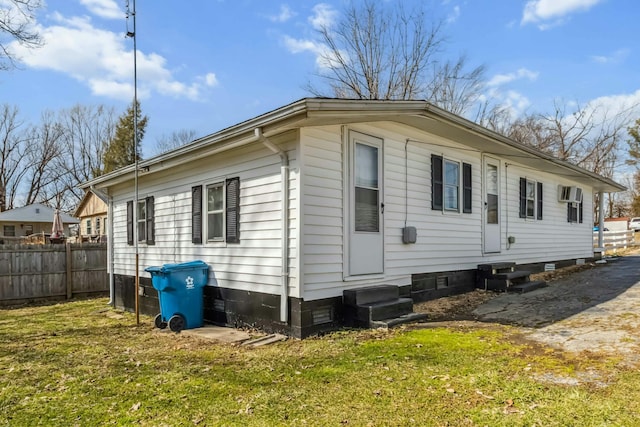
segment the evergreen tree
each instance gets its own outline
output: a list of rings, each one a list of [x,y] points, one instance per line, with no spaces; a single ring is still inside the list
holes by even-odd
[[[629,152],[630,158],[626,163],[633,165],[638,166],[640,159],[640,119],[637,119],[634,125],[628,128],[628,132],[632,139],[628,140],[629,148]]]
[[[132,102],[125,113],[119,118],[116,128],[114,137],[109,143],[103,155],[103,162],[104,168],[103,173],[108,173],[117,169],[133,164],[136,160],[135,155],[139,161],[141,158],[141,142],[144,136],[145,130],[148,120],[147,116],[142,117],[139,100],[137,103],[137,144],[134,152],[134,103]]]

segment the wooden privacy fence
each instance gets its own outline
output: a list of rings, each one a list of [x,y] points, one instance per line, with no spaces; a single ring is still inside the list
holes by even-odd
[[[633,230],[628,230],[624,231],[603,231],[603,244],[604,254],[610,254],[615,253],[620,249],[626,249],[637,245],[636,238],[636,234],[640,237],[640,233],[636,233]],[[594,232],[593,235],[594,247],[598,247],[598,232]]]
[[[75,296],[96,293],[109,292],[109,283],[107,271],[107,243],[84,244],[26,245],[0,245],[0,305],[7,305],[37,299],[69,299]]]

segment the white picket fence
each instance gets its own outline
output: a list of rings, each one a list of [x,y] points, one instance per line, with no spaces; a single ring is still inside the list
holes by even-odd
[[[640,244],[637,240],[640,240],[640,232],[635,234],[633,230],[629,230],[625,231],[603,231],[603,247],[604,251],[603,254],[615,254],[619,250],[630,248]],[[598,248],[598,233],[597,231],[593,233],[593,240],[594,248]]]

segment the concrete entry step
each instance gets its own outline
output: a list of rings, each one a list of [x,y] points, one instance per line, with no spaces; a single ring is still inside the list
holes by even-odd
[[[378,302],[395,300],[399,298],[399,287],[392,285],[378,285],[376,286],[371,286],[343,291],[343,301],[345,305],[354,307]]]
[[[413,300],[410,298],[398,298],[394,300],[377,302],[365,305],[359,305],[357,311],[359,320],[373,321],[391,318],[413,312]]]

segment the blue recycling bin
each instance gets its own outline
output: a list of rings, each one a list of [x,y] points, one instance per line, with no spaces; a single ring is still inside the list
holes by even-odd
[[[163,329],[169,326],[170,330],[178,332],[184,329],[191,329],[203,326],[203,287],[207,284],[209,266],[200,260],[177,264],[165,264],[161,267],[153,266],[144,269],[151,274],[152,284],[158,293],[160,312],[155,318],[154,323],[156,327]]]

